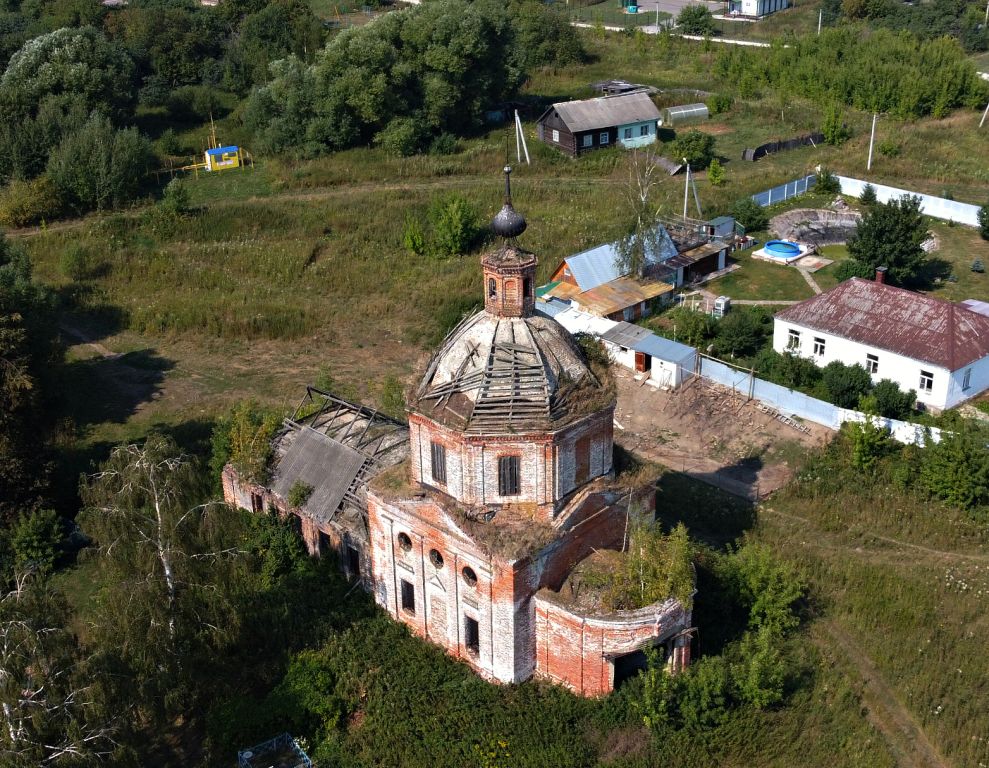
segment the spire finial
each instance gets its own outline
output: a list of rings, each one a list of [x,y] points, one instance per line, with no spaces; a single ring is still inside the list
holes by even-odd
[[[503,206],[491,222],[492,230],[498,235],[507,239],[514,239],[523,233],[527,226],[525,219],[513,208],[510,182],[511,166],[506,163],[503,169],[505,180],[505,193]]]

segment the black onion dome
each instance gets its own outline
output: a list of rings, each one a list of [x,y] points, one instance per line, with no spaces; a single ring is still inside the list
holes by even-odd
[[[504,238],[515,238],[522,234],[527,227],[527,223],[523,216],[516,211],[512,204],[510,184],[511,167],[506,165],[504,169],[505,177],[505,201],[503,206],[493,219],[491,223],[491,227],[495,234]]]

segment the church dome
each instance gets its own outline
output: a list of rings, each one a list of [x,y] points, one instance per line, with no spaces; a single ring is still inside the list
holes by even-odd
[[[576,417],[610,405],[614,397],[591,370],[572,336],[554,320],[539,316],[501,317],[482,310],[464,321],[452,331],[430,360],[426,372],[414,394],[413,409],[452,428],[472,433],[498,434],[554,430]]]

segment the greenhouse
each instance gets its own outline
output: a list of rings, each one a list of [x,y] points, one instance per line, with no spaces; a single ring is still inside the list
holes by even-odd
[[[703,121],[709,119],[709,110],[705,103],[696,103],[694,104],[670,107],[662,110],[660,125],[663,126],[673,127],[690,123]]]

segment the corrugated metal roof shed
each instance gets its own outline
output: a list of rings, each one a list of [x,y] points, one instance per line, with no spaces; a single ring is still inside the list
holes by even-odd
[[[696,352],[694,348],[651,333],[637,342],[632,348],[638,351],[649,355],[653,358],[662,360],[692,368]]]
[[[547,300],[537,299],[535,303],[535,310],[547,317],[554,318],[560,313],[570,308],[570,304],[552,297]]]
[[[610,342],[626,348],[632,348],[638,342],[645,337],[653,334],[646,329],[639,326],[622,321],[618,323],[606,333],[601,336],[602,340]]]
[[[831,334],[953,371],[989,355],[989,318],[960,305],[862,278],[851,278],[827,292],[783,310],[774,317],[778,320]]]
[[[569,268],[572,276],[582,291],[587,291],[623,276],[617,266],[619,258],[617,243],[606,243],[568,257],[564,260]],[[647,264],[660,264],[676,256],[677,248],[665,227],[657,225],[654,250],[647,254]]]
[[[673,285],[660,281],[652,281],[641,283],[626,277],[622,277],[576,295],[573,299],[581,308],[605,317],[641,303],[649,301],[674,290]]]
[[[625,124],[648,121],[658,121],[660,117],[659,111],[647,93],[640,91],[625,94],[601,97],[581,101],[561,102],[552,106],[572,133],[613,127]]]

